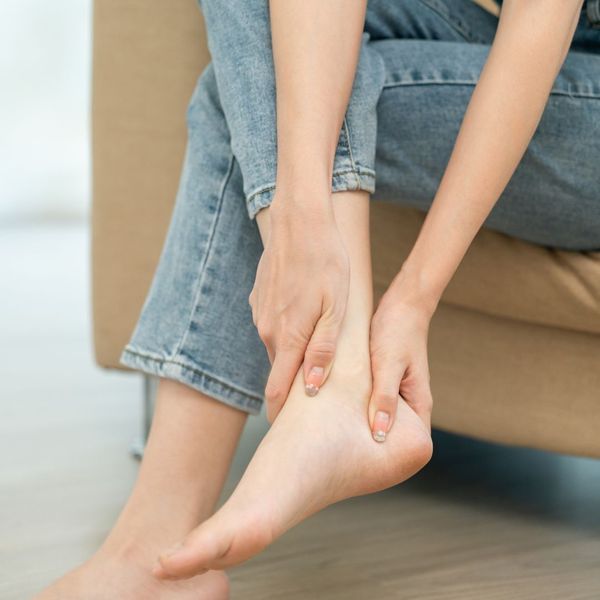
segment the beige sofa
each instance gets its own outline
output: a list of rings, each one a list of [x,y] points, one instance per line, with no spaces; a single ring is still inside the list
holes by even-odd
[[[476,239],[446,292],[431,327],[430,351],[435,427],[492,441],[591,456],[600,456],[600,253],[569,253],[537,247],[484,229]],[[96,360],[102,367],[119,368],[118,357],[133,328],[157,262],[175,196],[186,137],[184,115],[193,86],[208,58],[200,14],[194,0],[96,0],[94,18],[93,141],[93,311]],[[374,275],[376,294],[380,294],[400,266],[418,232],[423,214],[387,203],[374,203],[372,213]]]

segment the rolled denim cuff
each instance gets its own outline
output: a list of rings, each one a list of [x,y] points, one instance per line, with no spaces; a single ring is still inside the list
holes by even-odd
[[[336,149],[332,179],[332,192],[363,190],[369,193],[374,193],[376,180],[375,163],[377,120],[377,105],[385,80],[385,65],[380,55],[368,47],[369,33],[364,33],[362,45],[351,95]],[[254,161],[255,168],[248,174],[249,167],[244,171],[244,163],[240,161],[241,168],[244,175],[244,185],[248,215],[252,220],[260,210],[270,205],[275,191],[276,155],[266,159],[263,153],[262,161]],[[248,191],[248,181],[255,181],[257,177],[266,177],[267,183],[258,183]],[[272,149],[269,132],[264,132],[266,136],[265,141],[265,148]],[[267,168],[264,172],[256,169],[257,163]],[[274,121],[271,127],[277,127]],[[245,162],[250,163],[249,157]]]
[[[332,192],[351,191],[365,191],[369,193],[374,193],[375,189],[375,172],[371,169],[356,164],[353,168],[334,171],[332,179]],[[272,202],[275,190],[275,184],[273,183],[253,192],[246,200],[248,214],[251,219],[255,218],[257,213],[262,209],[269,206]]]

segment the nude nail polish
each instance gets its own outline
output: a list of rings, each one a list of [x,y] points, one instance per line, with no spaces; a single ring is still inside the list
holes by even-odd
[[[310,369],[305,386],[305,392],[308,396],[312,397],[316,396],[319,390],[319,386],[322,380],[323,375],[324,371],[323,367],[319,367],[315,366]]]
[[[383,411],[377,411],[374,418],[372,434],[375,441],[381,443],[385,441],[389,427],[390,419],[390,413]]]

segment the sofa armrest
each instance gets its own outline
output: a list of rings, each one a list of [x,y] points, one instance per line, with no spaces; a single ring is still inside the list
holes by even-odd
[[[93,185],[92,230],[92,298],[95,354],[98,364],[107,367],[117,367],[121,349],[127,341],[137,319],[159,256],[176,193],[186,140],[186,108],[197,78],[209,60],[201,14],[194,0],[94,0],[92,121]]]

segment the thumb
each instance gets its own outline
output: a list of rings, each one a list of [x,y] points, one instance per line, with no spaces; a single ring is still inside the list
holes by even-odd
[[[419,368],[415,369],[410,378],[411,380],[409,384],[406,388],[401,390],[401,395],[428,428],[430,427],[433,402],[432,394],[430,384],[429,370],[427,364]]]
[[[304,371],[305,391],[308,396],[315,396],[327,378],[333,363],[343,315],[338,317],[338,315],[324,315],[317,323],[304,355]]]
[[[373,437],[377,442],[384,442],[395,420],[399,398],[399,387],[405,371],[405,365],[389,360],[374,360],[372,364],[373,382],[373,388],[370,400],[368,414]]]

